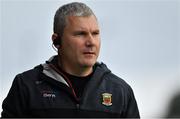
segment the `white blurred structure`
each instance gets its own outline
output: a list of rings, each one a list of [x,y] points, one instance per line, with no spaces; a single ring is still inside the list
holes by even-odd
[[[100,24],[102,45],[99,60],[105,62],[110,69],[116,74],[128,82],[132,87],[134,91],[138,104],[141,116],[142,117],[164,117],[168,107],[168,104],[171,98],[180,87],[180,2],[177,0],[112,0],[91,0],[87,1],[81,0],[83,1],[92,8],[98,18]],[[29,69],[45,61],[51,56],[56,54],[51,47],[51,38],[54,14],[58,7],[71,1],[67,0],[6,0],[1,0],[0,7],[0,34],[0,87],[0,106],[7,94],[11,85],[15,75]]]

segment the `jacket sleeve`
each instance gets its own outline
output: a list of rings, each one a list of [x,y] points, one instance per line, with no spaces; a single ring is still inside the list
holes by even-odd
[[[25,93],[25,89],[21,78],[21,75],[17,75],[14,80],[7,96],[4,100],[2,106],[3,112],[2,110],[1,116],[4,117],[25,117],[25,114],[27,105],[26,101],[27,97],[27,93]]]
[[[137,103],[132,89],[130,86],[129,90],[129,94],[127,100],[127,105],[126,103],[127,107],[125,112],[125,116],[124,114],[125,118],[140,118],[140,116]]]

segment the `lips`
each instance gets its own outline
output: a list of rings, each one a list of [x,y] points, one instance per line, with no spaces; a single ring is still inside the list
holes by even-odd
[[[84,52],[83,53],[83,54],[88,55],[95,55],[95,52],[90,51],[86,51]]]

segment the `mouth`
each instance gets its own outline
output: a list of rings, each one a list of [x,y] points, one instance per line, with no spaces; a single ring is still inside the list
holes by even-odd
[[[90,55],[95,55],[95,52],[83,52],[84,55],[87,55],[92,56]]]

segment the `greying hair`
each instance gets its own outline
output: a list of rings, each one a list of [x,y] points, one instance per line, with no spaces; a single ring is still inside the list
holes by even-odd
[[[66,22],[68,16],[84,16],[82,17],[94,15],[95,16],[93,12],[86,4],[78,2],[71,2],[73,3],[66,4],[60,7],[56,12],[54,18],[54,24],[53,29],[55,34],[56,33],[61,37],[63,34],[64,29],[66,25],[67,20]]]

